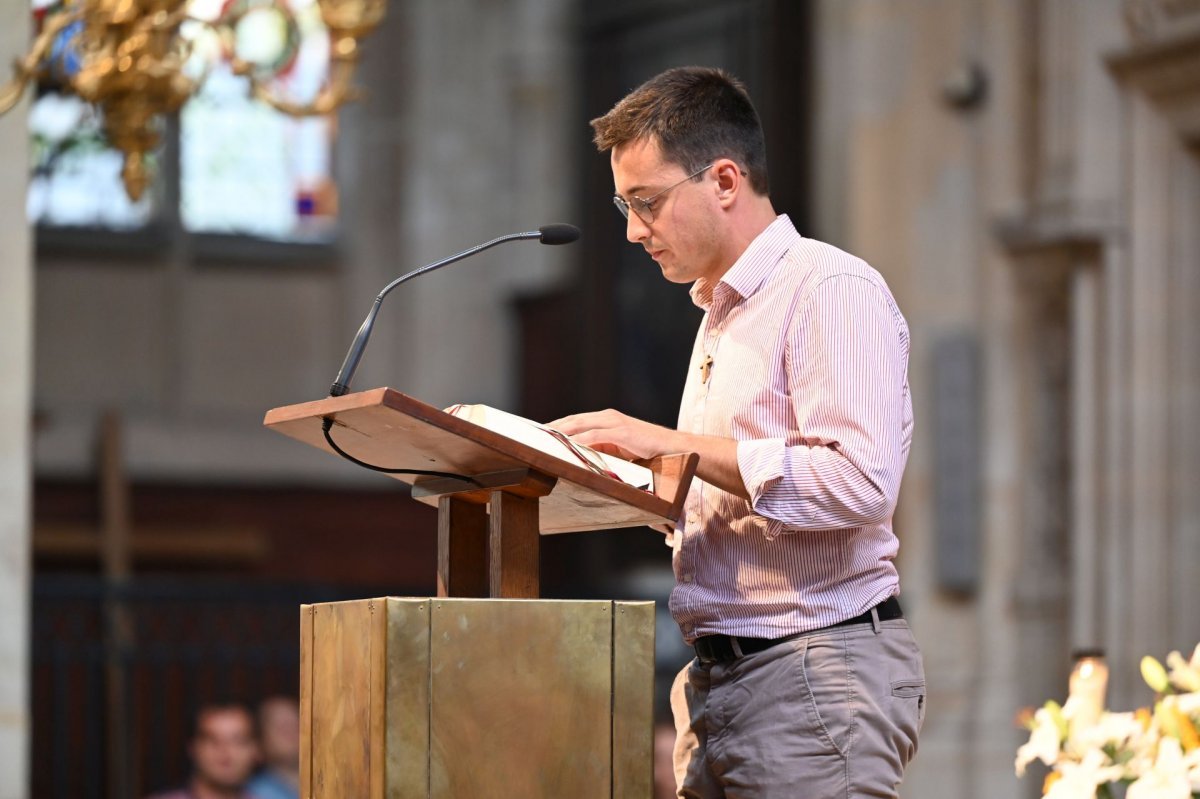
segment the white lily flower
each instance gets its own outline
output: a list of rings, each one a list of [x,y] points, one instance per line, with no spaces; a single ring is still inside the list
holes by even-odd
[[[1195,667],[1189,662],[1184,660],[1181,654],[1177,651],[1172,651],[1167,657],[1167,664],[1170,669],[1170,680],[1175,687],[1186,692],[1193,692],[1200,691],[1200,668]]]
[[[1177,739],[1165,737],[1160,740],[1157,756],[1153,767],[1139,779],[1129,785],[1125,799],[1191,799],[1191,786],[1181,747]]]
[[[1023,777],[1028,764],[1038,759],[1048,766],[1053,765],[1060,755],[1060,733],[1058,725],[1050,711],[1043,707],[1037,710],[1034,715],[1034,725],[1028,742],[1019,748],[1015,764],[1017,777]]]
[[[1193,793],[1200,792],[1200,747],[1185,754],[1183,760],[1184,765],[1187,771],[1188,779]]]
[[[1087,753],[1080,763],[1064,762],[1058,768],[1062,778],[1056,780],[1042,799],[1094,799],[1098,786],[1120,779],[1121,768],[1110,765],[1106,755],[1098,750],[1094,750]]]
[[[1121,750],[1143,734],[1142,726],[1133,712],[1117,713],[1106,712],[1101,714],[1095,724],[1077,730],[1072,726],[1071,736],[1073,748],[1081,754],[1094,749],[1100,750],[1109,744]]]
[[[1200,692],[1194,692],[1190,693],[1177,695],[1175,698],[1179,710],[1187,715],[1192,716],[1200,715]]]
[[[1068,774],[1064,773],[1063,777],[1054,782],[1049,791],[1044,795],[1043,799],[1095,799],[1098,785],[1089,775],[1077,771],[1073,771]]]

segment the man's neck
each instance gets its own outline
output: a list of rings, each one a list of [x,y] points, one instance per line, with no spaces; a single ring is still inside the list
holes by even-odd
[[[720,280],[746,251],[755,240],[778,218],[768,197],[755,197],[751,206],[746,208],[740,213],[732,217],[726,230],[725,265],[719,274],[707,276],[708,283],[713,286]]]
[[[778,215],[768,197],[754,196],[743,213],[737,216],[733,221],[732,227],[734,239],[739,242],[738,252],[740,256],[760,234],[777,219]]]

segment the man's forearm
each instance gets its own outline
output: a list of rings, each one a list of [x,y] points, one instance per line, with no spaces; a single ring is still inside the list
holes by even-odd
[[[739,468],[737,456],[737,441],[733,439],[672,431],[677,445],[671,448],[679,452],[696,452],[700,457],[697,469],[697,476],[703,481],[744,499],[749,500],[749,495]]]

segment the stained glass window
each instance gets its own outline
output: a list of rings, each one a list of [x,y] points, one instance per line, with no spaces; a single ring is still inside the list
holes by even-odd
[[[328,239],[336,213],[336,193],[331,177],[330,159],[334,132],[333,120],[323,117],[291,118],[250,97],[249,80],[233,73],[228,56],[231,48],[245,61],[257,64],[271,94],[298,103],[310,102],[327,78],[329,66],[329,38],[314,0],[292,0],[282,5],[256,0],[192,0],[192,14],[204,20],[231,14],[241,15],[235,43],[215,41],[210,28],[197,32],[197,49],[211,52],[223,48],[225,57],[214,61],[201,92],[186,105],[181,116],[181,212],[185,228],[196,231],[239,233],[290,240]]]
[[[149,190],[136,204],[129,199],[121,182],[122,155],[107,145],[101,132],[99,115],[92,107],[75,96],[48,90],[36,98],[31,106],[29,118],[33,167],[27,198],[27,212],[31,221],[46,225],[100,227],[118,230],[137,229],[150,221],[154,211],[154,190]],[[158,159],[151,159],[151,168],[156,168]]]
[[[122,230],[142,227],[152,217],[154,208],[153,192],[147,192],[136,204],[127,197],[121,182],[122,157],[119,152],[109,147],[102,132],[100,114],[91,106],[73,95],[58,90],[79,68],[79,55],[76,42],[83,23],[76,21],[61,31],[53,43],[47,60],[46,77],[30,109],[29,119],[32,171],[27,198],[27,213],[32,222],[51,225],[103,227]],[[34,18],[40,26],[46,10],[55,4],[44,0],[34,0]]]

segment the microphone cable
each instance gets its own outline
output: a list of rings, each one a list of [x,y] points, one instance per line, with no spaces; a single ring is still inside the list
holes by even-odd
[[[331,434],[331,429],[334,421],[332,417],[325,417],[322,422],[322,430],[325,441],[339,455],[345,459],[361,467],[374,471],[387,474],[400,474],[439,477],[452,479],[467,482],[480,488],[484,487],[480,482],[469,476],[437,471],[400,468],[383,467],[365,462],[346,452],[335,442]]]

